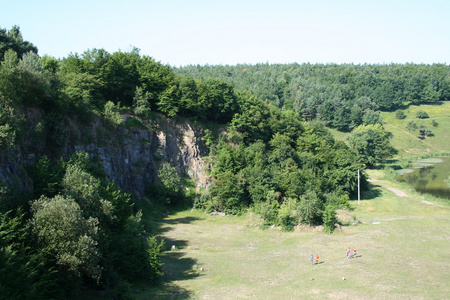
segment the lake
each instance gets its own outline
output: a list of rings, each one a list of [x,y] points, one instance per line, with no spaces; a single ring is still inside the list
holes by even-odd
[[[399,175],[397,178],[398,181],[407,183],[420,193],[430,194],[437,197],[448,199],[450,199],[450,188],[445,182],[450,175],[450,157],[438,157],[434,158],[422,159],[413,163],[411,169],[405,169],[399,170]]]

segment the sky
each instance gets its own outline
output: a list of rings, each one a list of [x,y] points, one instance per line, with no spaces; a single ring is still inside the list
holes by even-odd
[[[190,65],[225,65],[271,63],[344,63],[365,64],[416,63],[450,63],[450,0],[442,0],[236,0],[89,0],[0,0],[0,28],[8,30],[16,24],[20,27],[23,38],[38,47],[39,54],[62,58],[91,49],[104,49],[111,53],[119,51],[128,52],[135,47],[140,49],[141,55],[149,56],[162,63],[176,67]]]

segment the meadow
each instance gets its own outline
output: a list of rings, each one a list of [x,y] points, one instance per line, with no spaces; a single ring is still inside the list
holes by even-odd
[[[397,183],[390,172],[382,170],[367,170],[370,180],[370,190],[363,193],[360,203],[352,200],[350,209],[337,211],[342,225],[331,234],[324,233],[321,227],[297,226],[293,232],[284,232],[278,227],[261,230],[262,219],[250,211],[242,216],[211,215],[197,210],[178,211],[156,221],[157,232],[166,242],[167,251],[163,259],[164,265],[163,281],[159,286],[150,288],[144,284],[137,289],[136,299],[450,299],[450,201],[419,194],[405,184]],[[450,103],[445,102],[438,105],[410,106],[404,109],[406,119],[397,119],[394,112],[382,112],[385,129],[392,133],[391,144],[398,150],[393,162],[409,160],[429,154],[449,152],[450,141],[447,137],[450,124]],[[414,121],[418,126],[422,124],[432,129],[434,135],[424,139],[419,138],[419,132],[406,130],[407,121]],[[346,251],[348,247],[357,249],[357,258],[346,259]],[[310,254],[320,254],[319,264],[310,264]],[[430,116],[426,119],[417,119],[417,110],[423,110]],[[331,130],[337,139],[345,140],[347,134]]]
[[[411,105],[402,110],[406,116],[404,119],[396,119],[396,111],[388,112],[381,112],[381,117],[383,121],[383,125],[386,130],[392,134],[390,141],[392,146],[398,151],[393,158],[397,160],[408,160],[415,157],[419,157],[427,154],[446,153],[450,152],[450,138],[448,138],[450,125],[450,101],[434,103],[432,105],[423,105],[419,106]],[[426,138],[420,138],[419,129],[409,131],[407,127],[409,121],[415,122],[417,126],[423,125],[432,130],[433,135]],[[330,129],[336,139],[346,141],[349,132],[340,132],[334,129]],[[417,111],[423,111],[427,113],[429,117],[424,119],[417,118]],[[432,124],[435,120],[435,125]]]
[[[166,241],[168,250],[164,258],[164,283],[155,288],[141,288],[136,295],[138,299],[448,299],[450,294],[450,207],[447,201],[417,194],[406,186],[396,184],[386,178],[384,171],[369,171],[372,189],[364,194],[360,204],[352,200],[351,209],[337,212],[341,221],[346,224],[331,234],[324,233],[321,227],[298,227],[292,232],[283,232],[280,228],[260,229],[261,219],[251,212],[243,216],[228,216],[207,214],[199,211],[189,210],[174,213],[159,221],[159,233]],[[357,258],[346,259],[347,247],[357,248]],[[310,264],[310,254],[320,254],[320,264]]]

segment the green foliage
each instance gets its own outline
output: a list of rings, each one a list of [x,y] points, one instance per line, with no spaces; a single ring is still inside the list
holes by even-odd
[[[20,117],[17,116],[13,107],[11,107],[7,100],[0,94],[0,148],[5,149],[7,146],[11,146],[15,144],[17,135],[17,131],[20,124]]]
[[[71,278],[79,278],[86,276],[98,282],[101,274],[101,268],[98,263],[100,254],[97,248],[98,220],[94,218],[85,218],[79,205],[70,197],[66,197],[58,195],[53,198],[42,197],[38,200],[31,203],[31,207],[32,217],[30,222],[33,233],[37,240],[39,246],[45,254],[55,261],[56,266],[62,274],[66,274],[68,281]]]
[[[141,87],[137,87],[135,93],[135,95],[133,99],[133,110],[136,115],[144,117],[148,117],[151,111],[151,105],[152,99],[154,96],[149,92],[145,92]]]
[[[328,233],[332,233],[334,231],[336,222],[337,222],[336,211],[335,206],[330,204],[326,206],[324,211],[323,212],[323,217],[324,231]]]
[[[407,125],[406,127],[408,131],[413,131],[417,129],[417,125],[415,121],[408,121]]]
[[[387,133],[379,123],[375,125],[362,125],[354,129],[348,137],[348,140],[351,146],[357,154],[361,163],[366,164],[369,168],[377,164],[382,163],[392,155],[392,149],[389,142],[389,137]]]
[[[213,204],[216,211],[220,211],[225,212],[231,214],[239,214],[246,205],[244,195],[244,179],[242,174],[235,174],[229,170],[221,173],[217,176],[216,180],[211,188],[211,195],[213,199]]]
[[[52,197],[56,195],[59,191],[61,187],[62,168],[52,163],[48,157],[44,155],[32,166],[31,170],[30,175],[33,181],[33,193],[34,199],[40,198],[42,195],[48,197]]]
[[[43,255],[40,251],[35,252],[29,246],[29,226],[24,220],[24,214],[17,210],[15,216],[11,216],[12,212],[4,213],[0,213],[0,291],[2,299],[49,299],[56,288],[51,282],[51,278],[55,275],[53,270],[48,268],[45,264],[45,260]]]
[[[0,27],[0,61],[4,60],[5,54],[8,50],[11,50],[18,54],[18,57],[21,58],[25,54],[31,52],[37,54],[38,50],[32,43],[23,40],[22,34],[19,26],[15,25],[9,30],[4,29]]]
[[[107,120],[114,126],[121,125],[124,121],[120,114],[120,109],[119,104],[115,105],[113,102],[109,101],[104,105],[104,109],[103,114],[106,120]]]
[[[279,209],[278,214],[278,222],[281,226],[283,231],[292,231],[294,227],[294,226],[298,224],[297,209],[298,211],[298,203],[296,199],[290,198],[285,198]]]
[[[397,110],[396,113],[395,117],[400,120],[403,119],[407,118],[406,117],[406,115],[403,110]]]
[[[421,110],[417,111],[416,116],[417,118],[422,119],[429,118],[428,114],[424,111]]]
[[[163,163],[161,167],[158,171],[158,177],[160,181],[159,192],[161,198],[163,203],[171,205],[181,204],[184,199],[184,194],[183,190],[182,179],[175,168],[168,163]]]
[[[424,125],[420,125],[419,127],[419,131],[420,135],[422,138],[426,138],[432,136],[433,134],[432,130]]]
[[[265,226],[278,225],[279,218],[278,217],[279,210],[280,206],[278,201],[279,195],[279,194],[273,191],[269,191],[267,196],[267,200],[256,205],[256,212],[260,214],[264,221],[263,225]]]
[[[164,251],[165,245],[165,244],[164,240],[158,241],[156,237],[148,237],[147,240],[148,247],[147,252],[149,257],[148,262],[149,260],[150,268],[151,272],[153,275],[151,279],[154,281],[159,279],[163,274],[162,268],[163,266],[161,259]]]
[[[314,191],[308,191],[303,195],[301,196],[300,201],[297,212],[299,218],[302,223],[306,223],[310,226],[314,224],[320,224],[322,220],[323,202]]]

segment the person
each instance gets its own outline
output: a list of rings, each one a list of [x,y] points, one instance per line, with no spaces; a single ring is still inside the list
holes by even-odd
[[[351,256],[351,252],[350,247],[348,247],[347,254],[347,258],[348,260]]]
[[[316,258],[316,264],[320,263],[319,262],[319,256],[317,253]]]
[[[353,257],[356,258],[357,254],[357,252],[356,247],[353,251],[354,253]]]
[[[311,254],[310,259],[312,265],[314,263],[313,254]]]

